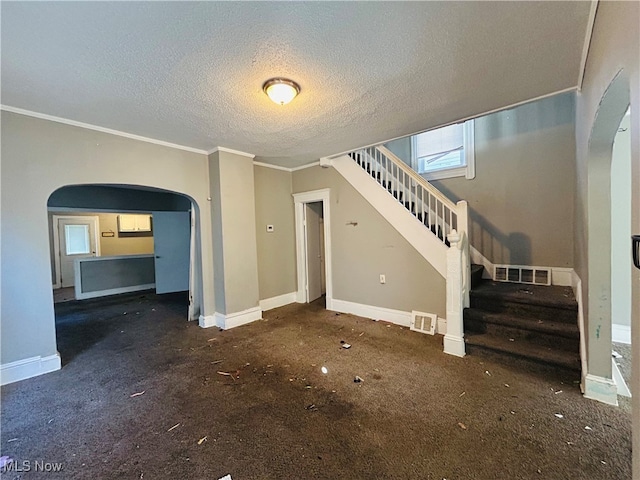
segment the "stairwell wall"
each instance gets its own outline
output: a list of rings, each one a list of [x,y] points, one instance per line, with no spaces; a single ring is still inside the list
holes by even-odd
[[[470,180],[461,177],[431,182],[453,201],[467,200],[470,212],[470,243],[493,263],[502,264],[565,267],[573,267],[573,246],[575,151],[574,93],[566,93],[475,119],[475,143],[476,177]]]
[[[331,232],[333,283],[333,299],[377,307],[407,312],[413,310],[435,313],[440,317],[446,317],[445,279],[384,219],[335,169],[316,166],[293,172],[293,194],[327,188],[331,189]],[[380,284],[379,274],[386,274],[386,284]]]

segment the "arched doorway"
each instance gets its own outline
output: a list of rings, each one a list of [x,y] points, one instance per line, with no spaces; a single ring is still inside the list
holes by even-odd
[[[199,235],[199,211],[197,203],[187,195],[151,187],[135,185],[87,184],[61,187],[52,193],[47,201],[54,301],[57,297],[55,287],[61,287],[72,300],[100,299],[108,296],[110,303],[117,302],[115,295],[136,292],[149,292],[153,294],[173,294],[177,305],[183,305],[178,314],[192,320],[197,319],[202,312],[201,257]],[[65,353],[59,349],[64,361]]]
[[[611,353],[612,331],[612,211],[617,206],[612,203],[612,158],[614,141],[622,120],[630,106],[629,80],[622,70],[611,82],[601,100],[590,135],[587,170],[588,195],[587,208],[588,257],[587,334],[587,364],[588,372],[585,384],[585,396],[612,404],[617,404],[617,389],[613,377]],[[631,178],[631,172],[627,172],[627,178]],[[630,261],[630,247],[627,249]],[[627,218],[627,222],[631,223],[631,218]]]

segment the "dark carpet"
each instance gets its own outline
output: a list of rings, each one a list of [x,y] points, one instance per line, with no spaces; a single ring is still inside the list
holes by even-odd
[[[201,328],[186,321],[186,301],[181,297],[140,294],[56,305],[58,345],[64,363],[61,371],[2,387],[1,454],[13,458],[15,467],[30,461],[30,471],[6,471],[2,478],[121,479],[217,479],[231,473],[232,479],[374,479],[559,479],[618,480],[631,478],[630,402],[622,397],[619,409],[588,400],[581,395],[575,374],[492,357],[454,357],[442,354],[442,337],[423,335],[395,325],[325,311],[320,304],[287,306],[264,313],[264,320],[228,331]],[[35,462],[59,462],[63,472],[43,474],[34,470]],[[353,346],[343,349],[341,340]]]

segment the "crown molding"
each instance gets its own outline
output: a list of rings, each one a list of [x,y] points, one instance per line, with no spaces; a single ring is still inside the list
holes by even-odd
[[[285,167],[277,165],[265,163],[257,161],[254,161],[253,164],[254,166],[258,166],[287,172],[291,173],[293,169]]]
[[[583,47],[578,81],[578,92],[582,90],[583,83],[586,70],[587,59],[593,34],[594,25],[599,1],[597,0],[592,0],[591,3]]]
[[[290,170],[293,172],[316,166],[320,165],[320,161],[315,161],[308,164],[293,168]]]
[[[9,112],[68,125],[109,134],[140,141],[198,154],[202,154],[206,155],[207,151],[151,138],[94,125],[64,118],[41,113],[6,105],[0,105],[0,109]]]
[[[216,152],[224,152],[228,153],[247,157],[252,159],[256,157],[254,156],[256,155],[224,147],[218,146],[206,152],[208,155],[212,154]]]

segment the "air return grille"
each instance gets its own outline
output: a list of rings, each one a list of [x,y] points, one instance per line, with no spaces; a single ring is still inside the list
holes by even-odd
[[[416,331],[427,334],[434,335],[436,327],[437,319],[437,315],[433,314],[415,311],[412,311],[410,329]]]
[[[494,281],[532,284],[543,285],[551,285],[551,269],[544,267],[517,266],[511,265],[496,265],[494,273]]]

